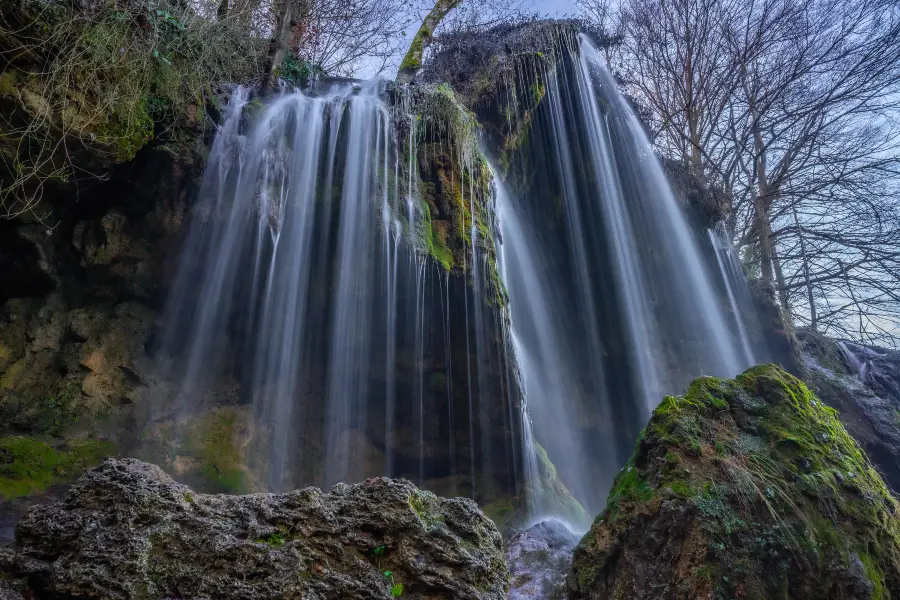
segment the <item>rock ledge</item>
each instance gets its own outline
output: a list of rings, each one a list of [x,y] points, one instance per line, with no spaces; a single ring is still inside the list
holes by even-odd
[[[508,576],[499,532],[470,499],[442,499],[403,480],[376,478],[354,485],[337,484],[328,494],[314,487],[285,493],[236,496],[199,494],[175,482],[158,467],[132,459],[109,459],[74,483],[63,503],[33,507],[17,525],[15,546],[0,550],[0,597],[126,599],[152,598],[283,599],[335,600],[391,598],[466,599],[499,600],[505,598]]]

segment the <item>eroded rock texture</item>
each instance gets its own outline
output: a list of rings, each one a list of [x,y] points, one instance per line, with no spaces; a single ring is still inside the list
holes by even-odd
[[[805,368],[804,378],[819,397],[840,412],[841,420],[849,432],[871,457],[877,468],[895,493],[900,489],[900,386],[900,352],[843,341],[834,340],[823,335],[808,331],[799,331],[799,336]]]
[[[734,380],[696,379],[684,396],[665,398],[637,442],[634,455],[616,479],[606,508],[576,548],[569,580],[570,598],[692,599],[701,598],[879,599],[900,597],[900,526],[897,502],[832,410],[814,396],[802,382],[770,364],[752,368]]]
[[[18,524],[14,548],[0,552],[0,572],[6,571],[6,592],[10,597],[138,599],[145,598],[290,599],[371,599],[396,597],[430,599],[505,599],[507,575],[499,532],[470,499],[444,499],[420,490],[408,481],[377,478],[353,485],[339,484],[326,493],[311,487],[287,493],[238,496],[197,494],[177,483],[156,466],[131,459],[109,460],[77,480],[62,503],[32,507]]]

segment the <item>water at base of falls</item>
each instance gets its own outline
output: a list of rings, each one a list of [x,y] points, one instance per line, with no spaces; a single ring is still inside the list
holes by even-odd
[[[641,126],[602,65],[598,53],[585,38],[565,34],[557,40],[557,65],[530,74],[547,92],[532,119],[533,126],[518,158],[531,169],[525,182],[513,181],[498,186],[497,212],[503,242],[498,253],[501,274],[509,293],[513,340],[531,419],[523,439],[533,439],[534,448],[526,448],[526,457],[546,453],[570,491],[594,515],[603,508],[611,480],[631,454],[636,436],[664,394],[678,393],[698,375],[734,376],[756,359],[741,341],[742,324],[726,319],[721,289],[701,251],[701,242],[691,232]],[[541,490],[532,501],[533,511],[559,515],[553,499]]]
[[[418,178],[417,155],[398,156],[397,113],[383,101],[377,81],[360,84],[337,84],[319,93],[284,92],[263,106],[240,88],[233,93],[211,153],[180,266],[169,297],[158,354],[162,369],[178,390],[174,400],[157,412],[173,411],[185,423],[222,404],[250,406],[253,420],[246,456],[257,489],[282,490],[310,484],[325,485],[379,475],[403,476],[446,495],[472,495],[485,502],[497,493],[515,494],[519,446],[512,417],[515,391],[504,379],[504,348],[492,341],[502,335],[499,319],[463,276],[452,275],[416,250],[407,237],[417,218],[414,186],[403,183]]]

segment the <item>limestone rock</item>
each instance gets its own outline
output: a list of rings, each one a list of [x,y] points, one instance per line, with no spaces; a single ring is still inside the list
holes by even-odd
[[[500,534],[469,499],[443,499],[420,490],[408,481],[377,478],[353,485],[338,484],[328,494],[312,487],[287,493],[238,496],[196,494],[174,481],[158,467],[132,459],[109,460],[83,476],[70,490],[64,502],[30,509],[17,526],[14,556],[0,562],[11,582],[27,580],[29,598],[84,598],[131,599],[164,597],[234,599],[290,598],[350,600],[393,597],[417,599],[505,599],[507,576]]]
[[[631,459],[616,479],[606,507],[575,550],[569,581],[570,599],[710,599],[719,598],[819,600],[882,599],[900,597],[900,507],[866,457],[838,420],[836,412],[810,393],[803,383],[771,364],[752,368],[732,381],[708,377],[695,380],[684,396],[668,397],[656,409],[647,428],[642,432]]]

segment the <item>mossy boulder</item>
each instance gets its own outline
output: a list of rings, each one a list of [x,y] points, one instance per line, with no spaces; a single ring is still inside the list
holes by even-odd
[[[897,513],[898,505],[867,458],[840,423],[836,412],[817,399],[802,382],[771,364],[750,369],[732,381],[706,377],[695,380],[683,396],[665,397],[639,438],[633,456],[616,479],[606,507],[576,548],[569,582],[570,598],[687,598],[900,599],[900,524]]]
[[[505,600],[508,576],[499,532],[470,499],[447,499],[419,490],[409,481],[375,478],[353,485],[337,484],[329,493],[310,487],[282,494],[203,495],[177,483],[157,467],[131,459],[109,460],[83,476],[69,491],[64,502],[32,507],[17,525],[14,547],[0,550],[0,579],[23,596],[37,600],[56,598],[206,598],[250,600],[300,598],[325,600],[386,599],[399,596],[412,599]]]

